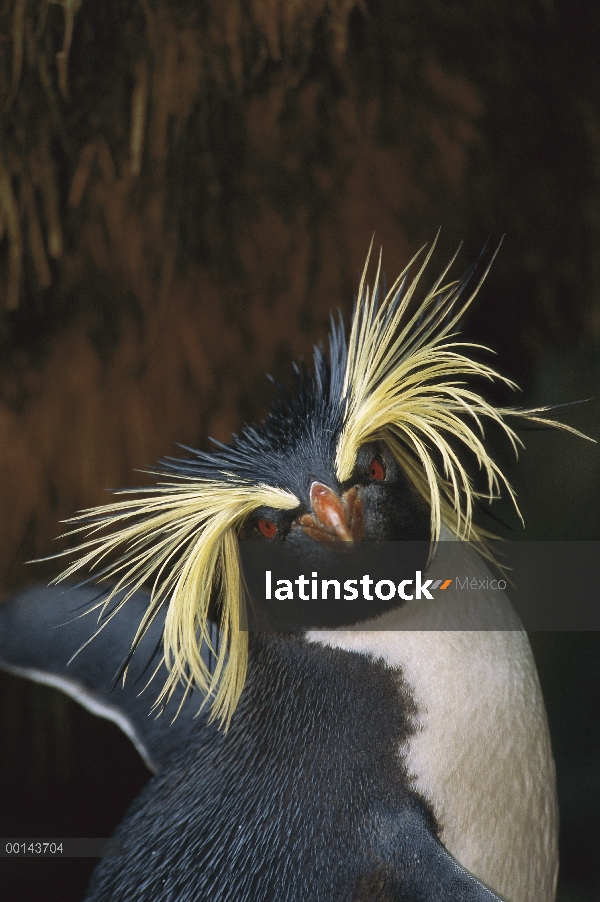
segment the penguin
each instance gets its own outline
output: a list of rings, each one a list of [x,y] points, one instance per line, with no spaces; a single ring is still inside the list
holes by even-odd
[[[505,594],[446,591],[442,605],[427,589],[436,575],[456,571],[458,561],[486,582],[490,574],[484,543],[489,534],[474,522],[473,510],[480,498],[457,446],[472,455],[487,480],[486,498],[513,491],[484,447],[482,421],[493,421],[516,447],[520,440],[506,421],[510,415],[575,431],[548,418],[544,409],[518,410],[493,407],[470,384],[474,377],[514,384],[471,356],[457,328],[493,262],[476,281],[474,266],[460,280],[445,282],[452,260],[418,305],[413,296],[434,247],[410,280],[411,262],[384,297],[380,287],[381,256],[372,291],[367,284],[368,256],[347,340],[341,317],[330,322],[329,353],[315,347],[313,369],[295,367],[295,394],[281,387],[264,424],[246,427],[228,444],[161,463],[156,487],[125,491],[125,498],[80,514],[72,523],[83,543],[55,586],[32,588],[0,605],[0,667],[57,687],[124,730],[154,773],[115,832],[119,854],[100,860],[85,896],[87,902],[160,900],[410,902],[553,901],[556,889],[558,824],[554,767],[543,701],[527,637]],[[379,548],[391,548],[415,577],[393,591],[311,594],[302,587],[329,567],[367,567]],[[282,582],[279,600],[248,585],[242,562],[250,554],[285,563],[303,576]],[[93,574],[77,586],[60,586],[83,568]]]

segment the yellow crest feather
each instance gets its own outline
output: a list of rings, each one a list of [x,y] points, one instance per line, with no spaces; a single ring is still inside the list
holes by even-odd
[[[461,377],[497,380],[515,390],[515,383],[462,353],[467,348],[490,350],[480,345],[457,340],[456,325],[475,297],[492,264],[495,253],[468,299],[460,301],[466,281],[442,283],[455,259],[455,255],[412,316],[408,309],[420,278],[434,250],[434,243],[413,281],[406,287],[407,272],[416,258],[403,271],[379,306],[376,298],[382,260],[380,256],[373,292],[365,282],[371,249],[364,268],[349,341],[343,392],[345,401],[344,424],[336,450],[336,474],[342,484],[351,476],[359,447],[377,438],[385,440],[402,468],[431,507],[432,542],[438,541],[442,521],[461,539],[476,541],[490,535],[473,524],[473,502],[479,495],[451,443],[457,441],[473,453],[487,480],[486,499],[497,498],[503,485],[520,515],[512,488],[483,445],[483,419],[494,421],[506,434],[516,453],[521,441],[503,417],[517,416],[587,437],[571,427],[538,416],[549,408],[525,410],[495,408],[467,385]],[[431,448],[443,466],[440,472]]]
[[[164,659],[170,674],[156,704],[169,698],[180,680],[189,688],[194,682],[212,703],[211,715],[227,725],[236,706],[245,681],[247,657],[247,633],[243,629],[243,597],[236,528],[255,509],[262,505],[280,509],[294,509],[300,502],[291,492],[245,481],[228,474],[228,481],[216,482],[185,476],[171,476],[170,481],[149,489],[127,490],[116,493],[143,496],[87,510],[69,522],[89,521],[68,534],[85,533],[89,538],[76,549],[86,553],[59,576],[55,582],[64,580],[83,568],[93,568],[116,549],[125,548],[117,561],[103,570],[102,579],[117,580],[99,606],[104,613],[116,595],[124,593],[108,617],[114,616],[133,594],[152,579],[151,602],[133,640],[135,646],[165,601],[168,605],[164,629]],[[208,609],[214,587],[219,589],[220,637],[218,650],[212,646],[208,625]],[[216,657],[214,673],[209,672],[199,653],[203,641]]]

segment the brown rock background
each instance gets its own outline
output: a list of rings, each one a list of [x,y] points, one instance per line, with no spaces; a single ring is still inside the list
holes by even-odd
[[[465,328],[469,337],[499,350],[501,369],[522,382],[530,398],[556,402],[591,396],[600,382],[598,346],[600,327],[600,123],[599,12],[594,0],[469,0],[451,4],[433,0],[63,0],[6,0],[0,10],[0,585],[3,593],[52,571],[24,567],[23,560],[55,550],[60,519],[106,498],[104,489],[141,481],[135,471],[176,450],[176,442],[205,447],[208,434],[224,441],[240,423],[263,415],[270,393],[266,372],[288,382],[291,359],[309,355],[312,344],[324,337],[331,308],[349,312],[372,233],[384,252],[384,268],[390,279],[442,225],[436,266],[464,239],[463,268],[475,258],[486,238],[507,237],[488,282]],[[541,638],[537,643],[543,675],[557,688],[549,703],[565,765],[567,821],[561,899],[595,899],[600,821],[597,805],[599,733],[581,726],[598,708],[600,689],[593,638]],[[104,758],[116,739],[59,697],[7,680],[1,760],[7,781],[24,746],[37,748],[11,812],[43,796],[48,811],[67,793],[85,799],[91,782],[109,781],[117,800],[105,820],[109,832],[144,775],[139,769],[120,792]],[[532,537],[598,539],[598,455],[567,440],[534,438],[534,454],[514,475]],[[578,723],[568,730],[573,695],[567,693],[570,653],[590,663],[581,678],[588,694]],[[567,741],[581,729],[585,737],[577,748],[587,792],[571,785],[574,749]],[[588,406],[568,420],[594,433],[596,408]],[[85,872],[63,874],[78,899]],[[137,765],[124,740],[112,757]]]

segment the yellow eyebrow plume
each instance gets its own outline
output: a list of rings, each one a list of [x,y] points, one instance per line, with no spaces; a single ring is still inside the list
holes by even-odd
[[[164,603],[168,603],[164,632],[164,659],[170,674],[155,705],[159,705],[171,696],[179,680],[187,687],[195,683],[207,699],[212,699],[211,717],[218,717],[227,727],[244,685],[247,665],[247,633],[243,629],[243,597],[236,529],[251,512],[262,505],[279,509],[294,509],[300,501],[290,492],[225,474],[223,483],[186,476],[169,476],[169,481],[152,488],[117,492],[118,495],[134,493],[137,497],[84,511],[70,522],[75,524],[87,521],[67,535],[84,533],[88,538],[75,551],[85,553],[54,581],[61,582],[82,569],[93,569],[115,551],[122,550],[117,560],[102,569],[101,578],[116,581],[99,605],[104,613],[113,599],[123,593],[108,618],[114,616],[135,592],[152,581],[151,601],[134,639],[134,648]],[[216,589],[220,619],[220,638],[217,650],[212,646],[208,624],[209,605]],[[216,665],[212,675],[201,658],[200,649],[203,641],[215,656]]]
[[[467,380],[476,377],[501,382],[514,389],[517,385],[490,367],[471,359],[463,352],[467,349],[490,350],[482,346],[457,340],[456,325],[474,299],[493,262],[494,254],[474,289],[463,299],[467,279],[443,284],[456,254],[413,314],[408,311],[417,286],[434,249],[434,243],[415,278],[408,283],[407,272],[414,261],[402,272],[381,304],[376,301],[381,267],[381,255],[372,292],[366,282],[370,251],[362,277],[350,335],[343,388],[344,424],[336,449],[336,474],[342,483],[351,477],[359,447],[374,438],[385,440],[404,471],[431,507],[432,542],[437,542],[443,521],[459,539],[478,540],[490,535],[473,524],[473,503],[479,495],[455,449],[457,443],[472,452],[487,481],[486,499],[497,498],[503,485],[518,511],[515,495],[506,478],[484,447],[483,420],[493,421],[504,431],[516,453],[521,441],[503,418],[513,416],[562,429],[586,438],[574,428],[540,416],[550,408],[523,410],[494,407],[470,387]]]

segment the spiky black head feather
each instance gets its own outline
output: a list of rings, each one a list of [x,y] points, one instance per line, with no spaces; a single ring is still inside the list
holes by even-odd
[[[322,345],[315,347],[312,370],[304,364],[294,367],[294,390],[290,393],[280,384],[272,380],[277,392],[265,421],[259,425],[245,425],[238,435],[234,435],[230,444],[217,443],[214,451],[206,452],[185,448],[193,456],[185,460],[169,458],[162,464],[165,472],[203,480],[245,480],[255,483],[263,483],[290,491],[304,504],[308,503],[310,484],[316,479],[334,488],[339,488],[335,467],[335,455],[344,420],[343,387],[347,356],[347,346],[343,321],[340,317],[337,323],[332,316],[328,357]]]

